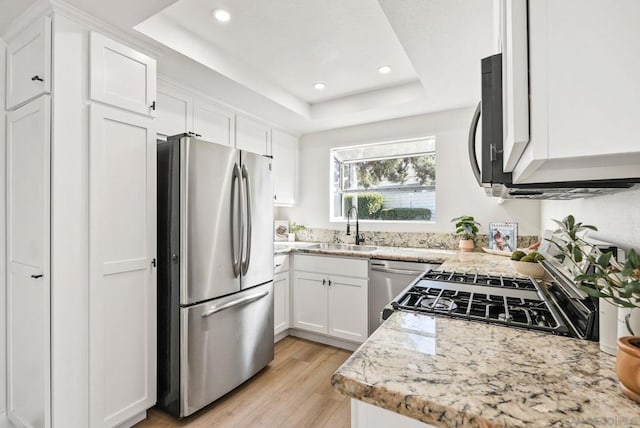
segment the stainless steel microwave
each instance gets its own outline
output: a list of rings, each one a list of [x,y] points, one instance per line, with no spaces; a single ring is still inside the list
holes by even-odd
[[[583,198],[627,190],[638,186],[639,179],[624,179],[535,183],[519,184],[513,182],[511,173],[503,171],[503,114],[502,71],[502,54],[497,54],[482,59],[481,64],[482,99],[475,111],[469,132],[468,147],[469,156],[472,170],[479,185],[483,187],[488,195],[508,199],[574,199]],[[478,161],[476,153],[477,136],[477,128],[481,119],[482,127],[480,147],[481,162]]]

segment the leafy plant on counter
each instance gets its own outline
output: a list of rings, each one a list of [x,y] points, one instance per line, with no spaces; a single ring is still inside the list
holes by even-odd
[[[580,289],[591,296],[603,299],[620,307],[629,308],[640,308],[640,257],[633,248],[627,253],[627,259],[624,264],[620,264],[610,252],[601,252],[593,245],[585,241],[582,237],[584,232],[589,230],[597,231],[596,226],[588,225],[576,221],[573,215],[569,215],[561,221],[553,220],[559,227],[553,234],[563,239],[563,243],[548,239],[550,243],[558,248],[564,256],[576,269],[575,281],[581,284]],[[581,272],[586,261],[593,268],[589,273]],[[629,322],[630,314],[627,314],[625,321],[629,332],[634,335]]]
[[[295,221],[290,225],[289,230],[291,233],[295,233],[304,230],[306,230],[306,228],[304,225],[298,224],[297,225]]]
[[[456,231],[455,233],[460,236],[464,240],[475,240],[476,237],[479,230],[478,226],[481,226],[481,224],[475,221],[474,216],[461,216],[452,219],[451,222],[455,224]]]

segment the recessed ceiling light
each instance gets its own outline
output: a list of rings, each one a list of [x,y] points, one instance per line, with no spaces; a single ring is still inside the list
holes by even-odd
[[[213,17],[218,21],[221,22],[227,22],[231,19],[231,15],[230,14],[227,10],[223,9],[214,9],[212,12]]]
[[[322,82],[317,82],[313,85],[316,90],[324,90],[326,88],[326,84]]]
[[[387,65],[383,65],[378,68],[378,72],[381,74],[386,74],[390,73],[392,69],[391,67]]]

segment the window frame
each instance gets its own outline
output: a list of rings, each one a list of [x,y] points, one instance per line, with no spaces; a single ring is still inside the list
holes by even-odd
[[[335,202],[334,181],[334,151],[353,149],[386,144],[411,142],[432,140],[434,144],[434,149],[433,154],[436,160],[436,172],[437,170],[437,140],[435,135],[404,139],[392,140],[386,140],[369,143],[329,147],[329,157],[328,161],[329,167],[329,223],[347,223],[347,217],[334,217]],[[413,224],[417,225],[424,224],[435,224],[437,219],[427,220],[388,220],[366,219],[359,219],[359,223],[380,224]],[[434,182],[434,193],[436,197],[436,207],[437,205],[437,173]],[[342,177],[342,170],[340,174]]]

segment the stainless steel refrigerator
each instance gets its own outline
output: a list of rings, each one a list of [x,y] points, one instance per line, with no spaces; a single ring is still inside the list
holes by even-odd
[[[187,416],[229,392],[269,364],[274,355],[273,334],[273,187],[272,162],[270,158],[199,140],[183,134],[158,142],[158,405],[177,417]]]

